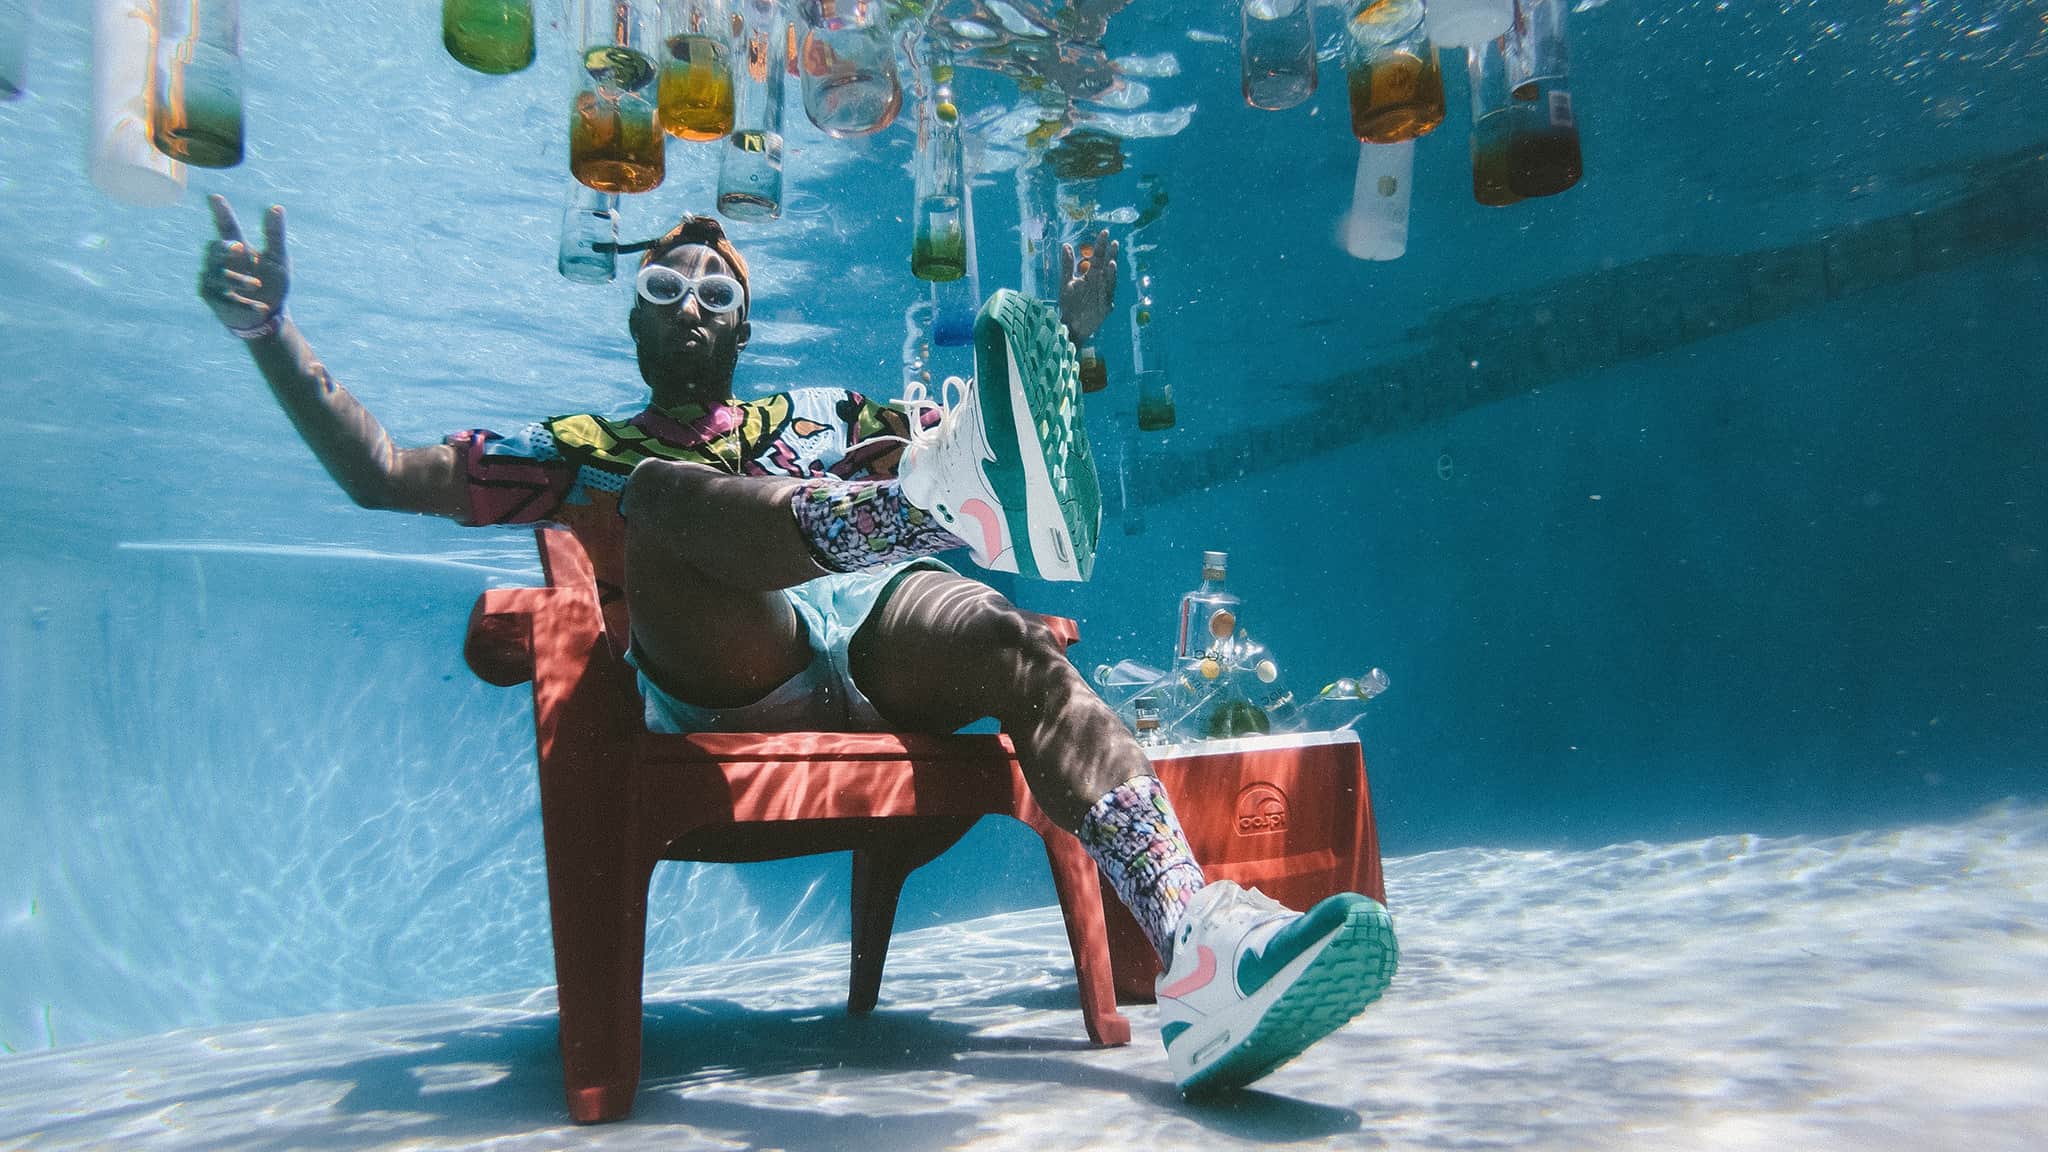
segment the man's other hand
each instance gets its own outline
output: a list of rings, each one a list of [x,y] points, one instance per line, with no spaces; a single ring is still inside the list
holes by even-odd
[[[1118,245],[1111,240],[1108,230],[1104,229],[1082,255],[1077,266],[1075,248],[1071,245],[1062,245],[1060,308],[1070,339],[1078,346],[1089,342],[1107,317],[1113,300],[1118,266],[1116,260]]]

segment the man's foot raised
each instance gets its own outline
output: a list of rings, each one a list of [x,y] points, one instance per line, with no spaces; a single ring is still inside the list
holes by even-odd
[[[1100,520],[1099,486],[1082,419],[1077,356],[1052,307],[1004,288],[984,303],[975,325],[977,374],[933,429],[919,430],[916,407],[931,405],[921,397],[908,397],[914,432],[897,471],[905,499],[934,515],[950,532],[966,541],[980,567],[1052,580],[1081,581],[1090,576]]]
[[[1195,895],[1175,936],[1172,966],[1155,982],[1163,1036],[1175,1082],[1185,1096],[1198,1096],[1241,1087],[1280,1066],[1350,1020],[1386,991],[1399,957],[1390,916],[1380,903],[1352,892],[1331,896],[1304,914],[1286,908],[1255,890],[1246,891],[1230,881],[1211,881]]]

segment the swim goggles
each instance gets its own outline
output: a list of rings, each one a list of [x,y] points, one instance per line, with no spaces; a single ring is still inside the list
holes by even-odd
[[[658,306],[679,304],[694,290],[700,306],[708,312],[722,314],[739,309],[744,299],[743,288],[738,280],[730,276],[715,273],[695,278],[689,277],[667,265],[656,263],[642,268],[636,278],[636,291],[643,300]]]

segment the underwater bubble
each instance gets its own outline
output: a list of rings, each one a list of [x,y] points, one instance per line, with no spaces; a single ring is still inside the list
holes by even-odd
[[[1168,51],[1153,55],[1145,56],[1134,55],[1115,58],[1112,63],[1120,73],[1128,77],[1167,78],[1179,75],[1180,67],[1177,57]]]
[[[986,9],[996,17],[1004,29],[1016,36],[1028,38],[1045,38],[1051,34],[1051,30],[1035,21],[1023,12],[1001,0],[987,0]]]
[[[978,41],[989,41],[1001,38],[1002,32],[977,21],[963,18],[946,22],[945,26],[955,35],[963,39]]]

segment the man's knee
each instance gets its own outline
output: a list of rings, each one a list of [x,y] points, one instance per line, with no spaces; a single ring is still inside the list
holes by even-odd
[[[704,464],[649,458],[638,463],[629,474],[621,492],[620,508],[630,524],[633,513],[656,517],[673,514],[675,509],[687,509],[698,502],[691,497],[720,473]]]
[[[1040,683],[1070,674],[1072,670],[1065,657],[1065,649],[1051,628],[1037,615],[1022,610],[996,595],[982,627],[980,639],[985,650],[1019,671],[1027,682]]]

